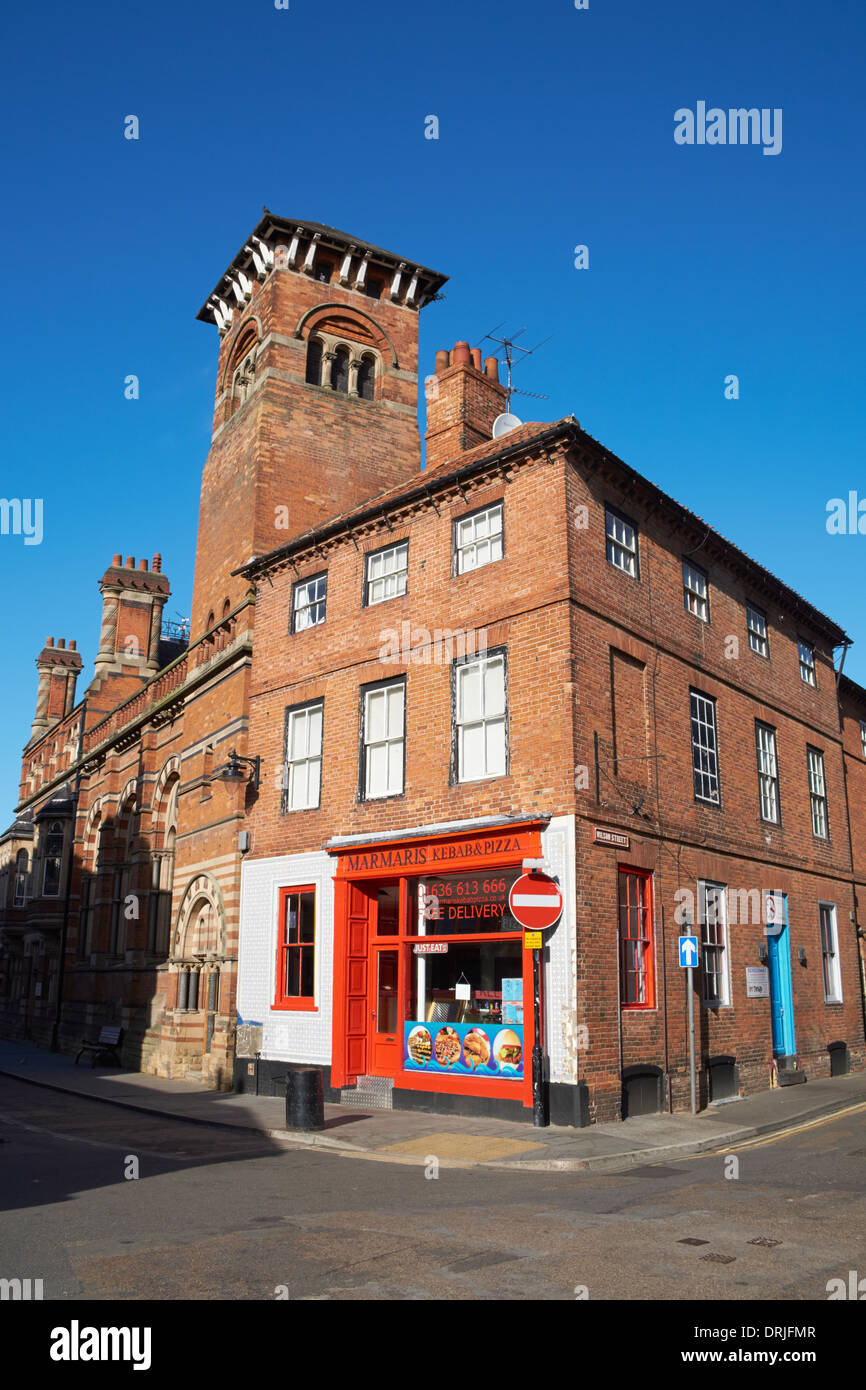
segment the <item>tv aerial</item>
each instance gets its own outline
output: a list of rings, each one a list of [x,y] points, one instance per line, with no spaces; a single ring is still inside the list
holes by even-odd
[[[501,361],[506,365],[506,414],[510,414],[511,397],[514,393],[532,398],[545,400],[550,399],[548,395],[529,391],[514,387],[512,383],[512,373],[514,365],[520,365],[550,339],[551,334],[531,349],[527,349],[515,341],[527,330],[523,327],[516,333],[509,336],[501,337],[496,336],[497,331],[504,327],[504,321],[482,337],[476,346],[480,347],[482,342],[489,341],[497,343],[502,349]],[[520,352],[523,356],[515,362],[514,351]],[[509,416],[513,420],[517,420],[517,416]]]

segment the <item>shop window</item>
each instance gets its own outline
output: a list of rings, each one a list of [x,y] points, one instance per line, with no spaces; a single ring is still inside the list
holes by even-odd
[[[52,822],[46,838],[44,858],[43,895],[47,897],[56,897],[60,895],[62,861],[63,855],[63,830],[61,822]]]
[[[517,932],[521,929],[509,912],[508,892],[520,873],[516,870],[509,869],[480,874],[450,874],[423,881],[419,892],[420,920],[423,925],[422,935],[448,935],[475,933]]]
[[[326,572],[298,582],[293,586],[292,607],[292,632],[296,633],[325,622],[326,612],[327,588],[327,574]]]
[[[481,509],[468,516],[459,518],[454,525],[455,570],[458,574],[477,569],[502,558],[503,550],[503,504],[499,502],[492,506]]]
[[[455,662],[453,736],[457,782],[467,782],[505,775],[507,770],[506,711],[506,660],[504,651],[476,660]]]
[[[287,812],[318,807],[320,795],[323,727],[323,701],[286,710],[286,766],[287,770],[282,809]]]
[[[620,944],[621,1000],[623,1008],[649,1008],[655,1006],[654,985],[652,898],[650,873],[622,868],[619,872],[619,922]]]
[[[276,971],[275,1008],[314,1008],[315,982],[316,895],[313,885],[280,889],[279,898],[278,941]]]
[[[407,590],[408,568],[408,541],[403,541],[396,545],[387,547],[366,555],[364,606],[371,606],[405,594]]]
[[[404,785],[404,765],[405,749],[404,726],[405,680],[367,688],[362,691],[361,714],[361,786],[363,799],[369,800],[402,794]]]

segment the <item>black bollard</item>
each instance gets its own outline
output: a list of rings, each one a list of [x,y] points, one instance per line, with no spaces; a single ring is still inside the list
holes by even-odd
[[[286,1130],[315,1131],[324,1129],[323,1086],[321,1068],[311,1066],[292,1069],[286,1075],[286,1089],[285,1093],[286,1111]]]

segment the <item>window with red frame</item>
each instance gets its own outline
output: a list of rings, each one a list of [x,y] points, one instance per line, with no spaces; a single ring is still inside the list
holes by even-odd
[[[622,868],[619,872],[619,931],[620,943],[621,999],[623,1007],[644,1008],[654,1006],[653,939],[651,877],[649,873]]]
[[[315,963],[315,889],[312,885],[280,890],[278,946],[275,1007],[314,1007]]]

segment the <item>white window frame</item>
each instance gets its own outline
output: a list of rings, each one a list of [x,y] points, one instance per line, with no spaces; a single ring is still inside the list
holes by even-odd
[[[704,622],[709,622],[709,578],[706,572],[688,560],[682,560],[682,569],[684,605],[686,610]]]
[[[727,901],[727,885],[710,881],[698,880],[698,903],[701,955],[701,991],[702,1003],[709,1008],[730,1007],[730,962]],[[708,988],[709,980],[715,976],[719,987],[716,995],[710,995]],[[716,970],[709,973],[705,963],[711,952],[716,962]],[[710,942],[709,937],[711,927],[716,938]],[[711,903],[713,911],[711,922],[708,909]]]
[[[799,667],[801,680],[813,688],[817,686],[814,647],[798,638],[798,653]]]
[[[365,561],[364,603],[367,608],[406,594],[408,585],[408,540],[403,540],[394,545],[366,554]]]
[[[327,600],[327,571],[296,582],[293,587],[291,631],[297,633],[321,624],[325,621]]]
[[[637,528],[630,520],[610,507],[605,506],[606,559],[611,565],[633,578],[638,578],[638,551]]]
[[[829,840],[829,827],[824,756],[822,751],[811,747],[807,747],[807,760],[812,828],[813,835],[817,838]]]
[[[756,721],[756,750],[758,777],[760,816],[762,821],[771,824],[780,824],[780,797],[776,729],[760,721]]]
[[[718,735],[715,700],[694,689],[690,689],[690,726],[693,778],[695,800],[720,807],[721,801],[718,747]],[[715,795],[698,792],[699,779],[715,789]],[[712,740],[695,738],[702,731],[712,732]]]
[[[837,908],[835,903],[819,901],[819,928],[822,958],[822,974],[825,1003],[843,1003],[843,997],[839,951]]]
[[[364,800],[382,799],[403,794],[405,761],[405,678],[394,681],[362,689],[362,794]],[[385,781],[373,786],[374,750],[384,750],[386,769]],[[382,703],[385,713],[382,737],[371,737],[374,726],[372,707],[374,701]]]
[[[285,744],[285,778],[283,810],[287,812],[317,808],[320,804],[324,711],[324,701],[320,700],[288,709],[286,713]],[[292,757],[296,724],[299,728],[302,746],[299,756]],[[311,790],[315,786],[315,801],[311,795]],[[318,722],[314,717],[318,713]]]
[[[751,604],[746,605],[746,614],[749,648],[758,655],[765,658],[769,658],[769,649],[767,619],[765,613]]]
[[[504,524],[504,503],[500,501],[455,520],[454,527],[455,573],[460,574],[473,571],[500,560],[503,556]],[[478,558],[486,554],[486,558]]]
[[[507,775],[508,771],[508,702],[506,652],[498,651],[479,659],[459,661],[454,664],[453,725],[455,782],[460,783],[475,782]],[[463,713],[463,693],[465,684],[474,671],[480,675],[480,717],[466,718]],[[470,738],[481,739],[483,772],[477,776],[466,776],[466,748]],[[501,672],[501,711],[488,709],[487,678],[489,671],[497,669]]]

